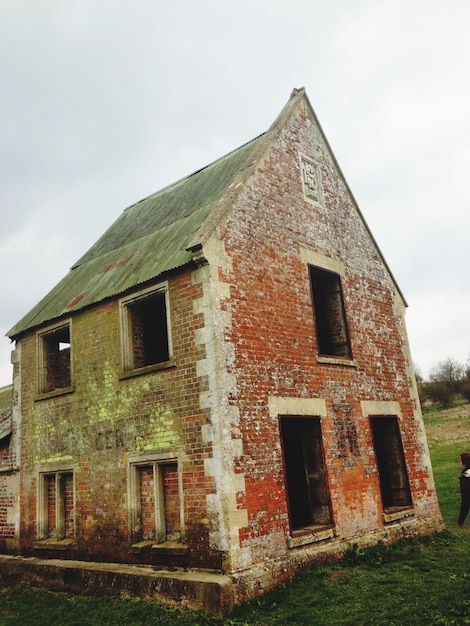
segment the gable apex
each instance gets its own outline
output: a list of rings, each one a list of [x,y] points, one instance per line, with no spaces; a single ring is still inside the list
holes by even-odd
[[[272,147],[276,139],[286,126],[291,116],[297,108],[301,100],[307,96],[303,87],[299,89],[294,88],[289,99],[279,114],[266,132],[261,135],[254,150],[234,179],[231,186],[221,198],[193,236],[188,245],[188,250],[200,249],[224,218],[232,206],[237,196],[245,187],[258,168],[263,159]]]
[[[195,233],[188,246],[188,250],[195,250],[202,247],[207,239],[229,211],[237,196],[245,187],[250,179],[269,152],[277,139],[287,127],[291,118],[295,115],[301,105],[305,105],[306,110],[318,132],[336,170],[367,233],[395,287],[397,292],[405,307],[407,306],[406,300],[368,224],[363,215],[338,162],[304,87],[293,89],[288,100],[267,131],[262,135],[245,166],[241,169],[230,190],[221,197],[220,201],[213,209],[199,229]]]

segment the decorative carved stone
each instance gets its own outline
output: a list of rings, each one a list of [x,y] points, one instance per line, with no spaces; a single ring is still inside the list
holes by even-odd
[[[302,155],[301,158],[301,171],[303,188],[304,194],[307,199],[317,203],[322,203],[322,188],[320,175],[318,166],[314,162]]]

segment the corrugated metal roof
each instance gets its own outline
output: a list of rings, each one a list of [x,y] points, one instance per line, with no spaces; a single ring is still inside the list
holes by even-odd
[[[13,385],[9,385],[0,388],[0,412],[7,408],[11,408],[13,401],[12,397],[13,389]]]
[[[11,414],[10,416],[6,418],[2,418],[1,414],[0,416],[0,440],[1,440],[11,435],[12,431]]]
[[[192,237],[227,191],[236,176],[242,169],[262,137],[262,135],[208,166],[127,208],[108,230],[74,265],[68,274],[25,316],[6,335],[13,338],[35,327],[124,292],[133,287],[155,278],[167,271],[186,265],[191,261],[192,255],[187,249]]]
[[[13,386],[11,385],[0,388],[0,440],[1,440],[10,435],[12,431],[12,424]]]

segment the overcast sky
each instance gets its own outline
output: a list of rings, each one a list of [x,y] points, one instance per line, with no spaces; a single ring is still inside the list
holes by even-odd
[[[194,171],[267,130],[288,99],[293,88],[304,86],[356,199],[407,300],[407,323],[413,358],[425,376],[437,362],[451,356],[464,364],[470,356],[469,200],[470,142],[470,0],[132,0],[0,0],[0,386],[11,383],[10,340],[2,336],[55,284],[128,205]]]

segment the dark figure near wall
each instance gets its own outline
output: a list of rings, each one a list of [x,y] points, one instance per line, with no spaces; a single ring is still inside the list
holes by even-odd
[[[461,501],[461,505],[458,523],[460,528],[464,528],[465,519],[470,509],[470,453],[465,452],[460,455],[462,473],[460,477]]]

